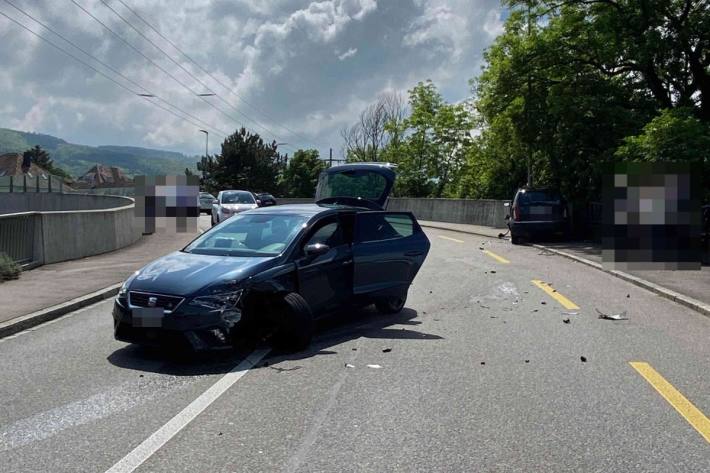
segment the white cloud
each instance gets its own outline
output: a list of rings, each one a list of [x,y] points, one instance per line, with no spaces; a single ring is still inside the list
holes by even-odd
[[[340,61],[342,61],[353,56],[357,53],[357,48],[351,48],[344,52],[345,53],[340,54],[336,51],[337,56]]]
[[[265,138],[319,148],[324,155],[329,147],[340,150],[339,129],[355,120],[361,110],[384,89],[405,91],[425,79],[432,78],[448,100],[457,101],[469,96],[467,80],[478,73],[482,51],[502,28],[498,0],[268,0],[125,0],[136,10],[215,77],[216,82],[147,28],[118,2],[109,3],[231,105],[225,105],[218,96],[206,99],[220,111],[208,105],[128,48],[71,3],[58,9],[54,0],[18,1],[20,6],[153,93],[197,117],[197,125],[170,114],[133,95],[0,17],[0,98],[0,126],[54,134],[74,143],[158,146],[188,153],[201,153],[205,142],[196,129],[210,126],[212,152],[220,150],[217,129],[229,133],[242,124],[262,134]],[[195,91],[205,88],[138,36],[98,0],[80,0],[80,4]],[[2,10],[29,25],[31,21],[8,8]],[[34,24],[33,28],[59,44],[63,43]]]

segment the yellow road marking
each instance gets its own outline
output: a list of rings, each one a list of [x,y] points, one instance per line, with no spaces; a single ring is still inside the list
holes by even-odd
[[[501,263],[508,264],[510,263],[510,261],[503,257],[494,253],[493,252],[488,250],[484,250],[483,253],[486,254]]]
[[[452,241],[459,243],[464,243],[464,241],[457,239],[449,237],[442,235],[438,235],[438,237],[444,239]]]
[[[690,423],[692,427],[702,435],[706,441],[710,443],[710,420],[672,385],[647,363],[643,362],[630,362],[630,364],[665,400],[675,408],[678,413]]]
[[[577,310],[580,308],[576,304],[562,295],[554,289],[548,284],[540,280],[532,280],[532,283],[541,289],[558,302],[565,308],[569,310]]]

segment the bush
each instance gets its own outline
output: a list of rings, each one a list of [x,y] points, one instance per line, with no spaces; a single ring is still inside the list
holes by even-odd
[[[8,255],[4,253],[0,253],[0,282],[8,280],[20,278],[19,277],[21,270],[20,266],[11,259]]]

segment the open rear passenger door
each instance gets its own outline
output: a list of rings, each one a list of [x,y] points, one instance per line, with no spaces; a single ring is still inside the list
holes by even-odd
[[[355,227],[355,241],[353,245],[354,274],[353,281],[353,291],[355,296],[397,296],[405,293],[424,261],[430,247],[430,242],[410,212],[365,211],[357,213]]]

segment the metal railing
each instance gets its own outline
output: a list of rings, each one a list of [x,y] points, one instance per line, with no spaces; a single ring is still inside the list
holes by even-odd
[[[37,215],[34,213],[22,213],[16,214],[0,215],[0,253],[5,253],[16,262],[19,264],[28,264],[33,262],[35,258],[34,251],[34,247],[36,220]]]
[[[35,175],[31,177],[27,175],[17,176],[0,176],[0,193],[5,192],[25,193],[26,192],[49,192],[62,193],[66,190],[63,179],[59,176],[49,175]]]

